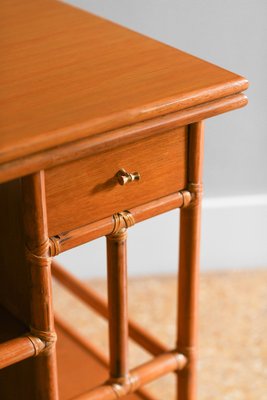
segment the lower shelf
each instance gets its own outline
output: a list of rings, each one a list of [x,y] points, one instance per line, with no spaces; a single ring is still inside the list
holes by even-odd
[[[108,372],[104,362],[101,358],[94,350],[90,351],[90,345],[83,338],[77,338],[77,334],[73,334],[69,329],[61,320],[56,325],[56,329],[58,337],[57,346],[58,375],[59,385],[59,400],[68,400],[101,384],[108,378]],[[31,358],[5,368],[0,371],[0,399],[11,400],[18,398],[27,400],[35,398],[34,391],[34,386],[32,382],[34,371],[34,358]],[[28,329],[8,312],[0,306],[0,343],[16,338],[24,334]],[[137,394],[133,394],[125,397],[126,400],[151,399],[150,395],[144,396]],[[16,377],[16,385],[14,385],[14,377]]]
[[[0,399],[7,400],[13,400],[15,399],[26,400],[34,398],[34,389],[32,384],[33,358],[29,358],[0,370]],[[0,343],[5,343],[5,342],[19,337],[26,333],[29,329],[4,308],[0,305]]]
[[[82,345],[57,324],[56,329],[58,337],[57,344],[58,373],[59,385],[59,396],[60,400],[68,400],[101,384],[108,378],[108,373],[106,368]],[[137,394],[133,394],[125,397],[128,400],[139,400],[144,398]]]

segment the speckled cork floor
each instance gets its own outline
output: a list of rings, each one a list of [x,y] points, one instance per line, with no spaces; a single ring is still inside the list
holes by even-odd
[[[267,269],[263,270],[205,273],[201,275],[200,284],[199,354],[199,400],[267,400]],[[176,277],[150,277],[139,279],[130,279],[129,286],[129,310],[130,316],[163,340],[167,344],[172,348],[175,341],[176,291]],[[63,317],[68,319],[82,333],[93,340],[98,347],[107,351],[107,324],[55,283],[54,291],[55,305],[56,311]],[[170,400],[175,399],[174,385],[174,378],[171,374],[147,386],[158,400]],[[132,367],[150,358],[148,354],[135,345],[130,343],[130,357]],[[90,285],[105,295],[105,281],[90,281]]]

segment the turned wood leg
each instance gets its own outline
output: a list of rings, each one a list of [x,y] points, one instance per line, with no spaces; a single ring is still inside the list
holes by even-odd
[[[194,124],[189,127],[189,151],[188,189],[192,194],[193,199],[189,206],[181,209],[180,218],[180,244],[179,267],[178,292],[178,336],[177,345],[178,351],[185,355],[188,359],[188,363],[184,369],[178,372],[178,400],[197,400],[196,370],[197,354],[198,292],[199,268],[200,238],[200,229],[202,186],[202,170],[203,148],[203,122]]]

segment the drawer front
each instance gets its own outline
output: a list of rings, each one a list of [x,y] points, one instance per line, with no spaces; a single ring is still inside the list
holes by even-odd
[[[123,146],[64,164],[46,171],[46,187],[48,222],[48,228],[50,236],[64,232],[109,216],[117,212],[129,209],[183,189],[186,184],[187,140],[187,127],[182,127]],[[131,173],[137,171],[140,175],[140,180],[133,181],[123,186],[119,184],[116,174],[122,168]]]

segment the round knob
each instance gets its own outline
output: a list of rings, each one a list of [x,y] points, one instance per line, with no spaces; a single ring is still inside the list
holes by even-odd
[[[140,174],[137,172],[129,173],[124,170],[125,169],[121,169],[117,172],[116,176],[119,184],[121,185],[125,185],[128,183],[132,182],[136,180],[136,181],[140,180]]]

